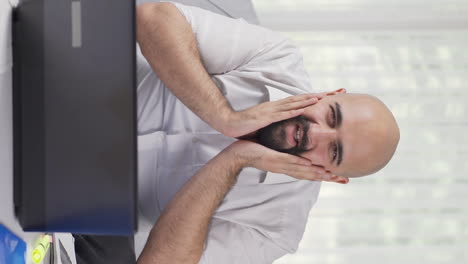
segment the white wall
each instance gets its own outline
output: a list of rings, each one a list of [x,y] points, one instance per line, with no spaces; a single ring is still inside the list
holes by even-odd
[[[274,263],[298,264],[385,263],[414,264],[455,264],[468,263],[468,136],[467,106],[468,96],[468,1],[456,0],[445,1],[399,0],[304,0],[300,1],[254,0],[261,24],[283,32],[294,40],[301,47],[312,82],[312,87],[317,91],[346,88],[351,92],[371,93],[382,99],[393,111],[401,127],[401,141],[395,157],[385,169],[370,177],[352,180],[349,185],[324,184],[317,206],[312,209],[308,227],[297,254],[285,257]]]

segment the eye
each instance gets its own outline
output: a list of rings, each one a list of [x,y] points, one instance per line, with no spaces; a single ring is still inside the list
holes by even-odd
[[[332,150],[332,162],[334,162],[336,160],[337,156],[338,149],[337,144],[334,144]]]

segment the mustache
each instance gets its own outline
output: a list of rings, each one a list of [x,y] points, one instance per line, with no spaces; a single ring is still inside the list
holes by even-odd
[[[279,152],[295,155],[297,156],[303,152],[307,151],[307,145],[309,140],[307,136],[310,125],[308,120],[303,116],[298,116],[290,119],[280,121],[273,123],[266,127],[260,130],[258,136],[258,142],[263,145]],[[297,145],[291,148],[282,148],[286,139],[286,133],[285,128],[291,123],[295,125],[299,125],[302,131],[302,136],[300,140]]]

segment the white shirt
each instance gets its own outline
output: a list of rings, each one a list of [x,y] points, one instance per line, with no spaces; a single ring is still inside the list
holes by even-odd
[[[138,135],[139,185],[140,233],[135,236],[137,256],[141,250],[147,236],[147,230],[154,224],[164,208],[188,179],[194,175],[203,165],[235,140],[217,132],[182,104],[158,78],[137,48],[138,70]],[[227,195],[213,216],[209,230],[205,249],[200,264],[270,263],[284,254],[295,252],[302,237],[310,210],[316,201],[320,187],[320,182],[300,181],[288,176],[262,171],[252,168],[246,168],[240,172],[237,182]],[[267,101],[271,101],[302,93],[312,92],[309,78],[304,68],[300,52],[291,42],[273,31],[247,23],[241,19],[235,20],[197,8],[174,3],[190,24],[196,37],[201,58],[207,71],[235,110],[241,110]]]

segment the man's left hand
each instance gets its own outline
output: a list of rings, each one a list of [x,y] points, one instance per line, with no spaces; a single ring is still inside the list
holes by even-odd
[[[285,174],[301,180],[322,181],[329,181],[338,182],[344,184],[349,181],[347,177],[333,175],[322,167],[313,165],[311,161],[305,158],[275,151],[252,141],[243,140],[239,140],[229,146],[226,150],[234,153],[234,157],[240,159],[242,163],[249,167],[253,167],[262,170],[277,173]]]
[[[316,94],[304,94],[292,96],[276,101],[266,102],[249,108],[242,111],[232,112],[227,118],[220,132],[227,136],[239,138],[255,132],[260,129],[273,123],[298,116],[303,113],[305,108],[318,102],[327,93],[320,93]]]

